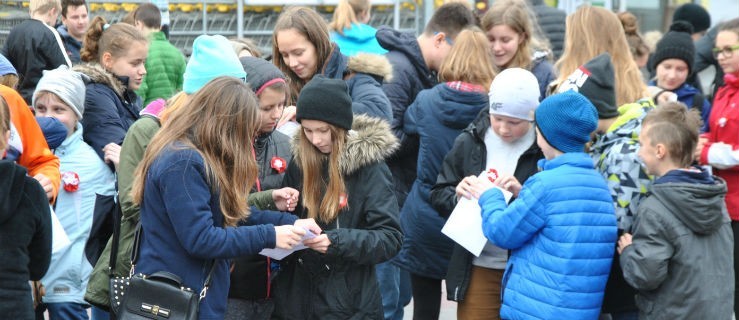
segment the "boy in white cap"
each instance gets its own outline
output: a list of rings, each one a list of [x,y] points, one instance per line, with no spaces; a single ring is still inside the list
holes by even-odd
[[[484,110],[470,126],[456,139],[453,147],[445,158],[436,183],[431,192],[431,203],[442,216],[448,217],[461,197],[470,198],[470,182],[484,170],[494,169],[500,177],[498,183],[511,185],[520,190],[521,183],[537,172],[537,161],[544,156],[537,144],[535,132],[533,128],[534,111],[539,104],[539,89],[536,77],[529,71],[518,68],[509,68],[497,75],[491,85],[489,93],[489,110]],[[446,299],[459,302],[456,315],[460,319],[499,319],[500,301],[500,284],[508,255],[508,251],[488,242],[480,255],[476,257],[461,246],[455,244],[448,268],[446,282],[448,295]]]
[[[73,316],[79,319],[87,319],[87,304],[83,298],[86,286],[96,258],[89,256],[85,249],[91,235],[96,233],[93,229],[93,225],[101,225],[105,216],[94,216],[96,195],[113,195],[115,191],[115,177],[104,162],[88,144],[82,140],[83,128],[80,122],[84,114],[85,76],[80,73],[70,70],[64,65],[57,69],[45,72],[40,80],[32,97],[32,101],[37,116],[57,118],[67,129],[67,137],[54,151],[59,158],[62,181],[56,204],[55,212],[71,242],[69,246],[52,254],[52,260],[48,273],[40,280],[47,289],[43,300],[46,304],[51,318]]]

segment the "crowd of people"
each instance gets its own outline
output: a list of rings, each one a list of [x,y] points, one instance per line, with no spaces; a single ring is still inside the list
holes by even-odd
[[[282,10],[274,28],[268,60],[249,39],[228,39],[219,35],[197,36],[188,59],[169,42],[159,6],[143,2],[124,21],[110,24],[102,17],[89,18],[85,0],[30,0],[30,19],[12,29],[0,55],[0,261],[0,314],[13,319],[116,319],[109,282],[116,277],[169,271],[200,296],[198,319],[404,319],[404,308],[413,301],[413,320],[439,319],[443,283],[460,319],[731,319],[739,307],[736,293],[739,223],[739,91],[739,18],[712,25],[705,8],[689,3],[676,9],[668,32],[655,41],[641,34],[634,14],[585,5],[568,15],[539,1],[498,0],[480,16],[467,3],[450,1],[437,8],[419,36],[369,24],[372,6],[369,0],[340,0],[330,23],[312,8],[292,6]],[[464,201],[477,207],[462,214],[478,215],[485,244],[476,253],[441,232]],[[718,74],[706,91],[695,74],[713,64]],[[279,260],[260,254],[263,249],[299,249]]]

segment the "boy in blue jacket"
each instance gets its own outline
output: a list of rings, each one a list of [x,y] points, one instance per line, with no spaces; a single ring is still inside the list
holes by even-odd
[[[517,199],[507,206],[501,191],[495,187],[483,192],[479,198],[485,236],[496,245],[512,251],[501,283],[503,304],[500,316],[505,319],[598,319],[614,251],[614,242],[617,236],[616,221],[611,196],[605,181],[594,168],[591,158],[583,150],[597,126],[598,114],[592,103],[579,93],[568,91],[544,99],[535,112],[537,142],[545,156],[538,164],[542,171],[529,178],[523,186]],[[481,182],[475,186],[475,195],[484,189]]]

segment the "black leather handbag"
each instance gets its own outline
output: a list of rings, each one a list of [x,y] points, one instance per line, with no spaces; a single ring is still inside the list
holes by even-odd
[[[110,284],[111,310],[118,320],[161,319],[175,319],[194,320],[198,319],[199,302],[205,297],[210,284],[215,265],[214,261],[210,261],[211,265],[202,290],[198,293],[183,285],[179,277],[171,273],[162,271],[147,275],[134,273],[135,265],[138,259],[142,229],[139,222],[136,233],[132,253],[132,263],[131,276],[126,278],[120,277],[112,278]]]

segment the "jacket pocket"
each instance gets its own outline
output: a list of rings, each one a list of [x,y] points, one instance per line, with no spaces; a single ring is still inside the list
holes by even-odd
[[[501,283],[501,288],[500,299],[501,305],[503,304],[505,291],[510,276],[513,271],[514,265],[513,263],[510,263],[506,269],[503,276]]]

